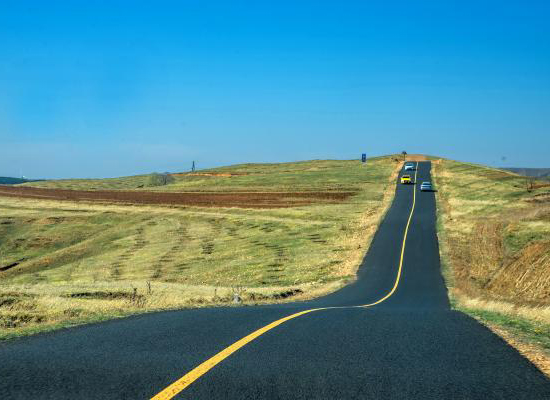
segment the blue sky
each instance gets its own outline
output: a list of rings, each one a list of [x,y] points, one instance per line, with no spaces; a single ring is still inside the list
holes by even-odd
[[[217,1],[1,1],[0,8],[0,175],[58,178],[119,176],[158,171],[185,171],[195,159],[199,168],[245,162],[273,162],[306,159],[345,159],[399,152],[424,153],[492,165],[550,168],[550,1]]]

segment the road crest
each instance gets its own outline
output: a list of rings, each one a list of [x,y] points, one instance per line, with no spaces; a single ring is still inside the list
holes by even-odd
[[[413,200],[408,220],[404,232],[398,270],[394,284],[391,290],[384,296],[375,302],[363,305],[351,306],[315,308],[303,311],[289,315],[273,322],[255,331],[232,344],[208,359],[196,367],[154,396],[151,400],[168,400],[174,397],[218,364],[243,347],[265,333],[286,322],[297,317],[317,311],[333,309],[358,308],[366,308],[374,306],[381,303],[386,300],[394,294],[399,284],[401,276],[404,259],[405,245],[410,225],[416,204],[416,193],[417,189],[416,185],[418,170],[418,162],[416,162],[415,173],[413,185]]]

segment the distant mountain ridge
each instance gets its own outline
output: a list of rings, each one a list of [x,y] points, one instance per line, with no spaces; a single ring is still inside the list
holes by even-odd
[[[550,168],[504,168],[502,169],[506,170],[525,176],[539,178],[550,179]]]
[[[22,178],[4,177],[0,177],[0,184],[19,184],[29,182],[39,181],[40,180],[35,180]]]

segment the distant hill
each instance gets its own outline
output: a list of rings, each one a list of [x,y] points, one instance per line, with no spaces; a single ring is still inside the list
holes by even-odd
[[[550,179],[550,168],[504,168],[502,169],[507,170],[524,176],[533,177],[537,178]]]
[[[19,184],[29,182],[33,182],[38,181],[40,180],[31,180],[22,178],[4,177],[0,177],[0,184],[5,184],[3,185],[10,184]]]

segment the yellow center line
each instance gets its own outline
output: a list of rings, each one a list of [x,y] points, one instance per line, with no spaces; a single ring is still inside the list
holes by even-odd
[[[386,300],[393,295],[397,288],[401,277],[405,249],[405,245],[409,228],[415,208],[416,192],[416,183],[418,168],[418,161],[416,164],[414,180],[413,201],[406,227],[404,233],[397,276],[393,287],[385,296],[373,303],[358,306],[330,307],[316,308],[303,311],[290,315],[275,321],[255,331],[239,340],[205,361],[154,396],[151,400],[168,400],[174,397],[215,366],[235,352],[268,331],[290,320],[309,313],[322,310],[349,308],[362,308],[371,307],[380,303]]]
[[[418,163],[417,161],[415,169],[413,197],[413,201],[411,209],[405,230],[402,245],[398,270],[397,276],[393,287],[390,292],[376,302],[361,306],[359,307],[370,307],[378,304],[384,301],[388,298],[393,295],[397,288],[401,277],[405,248],[406,240],[408,232],[414,211],[415,208],[417,175],[418,169]]]

